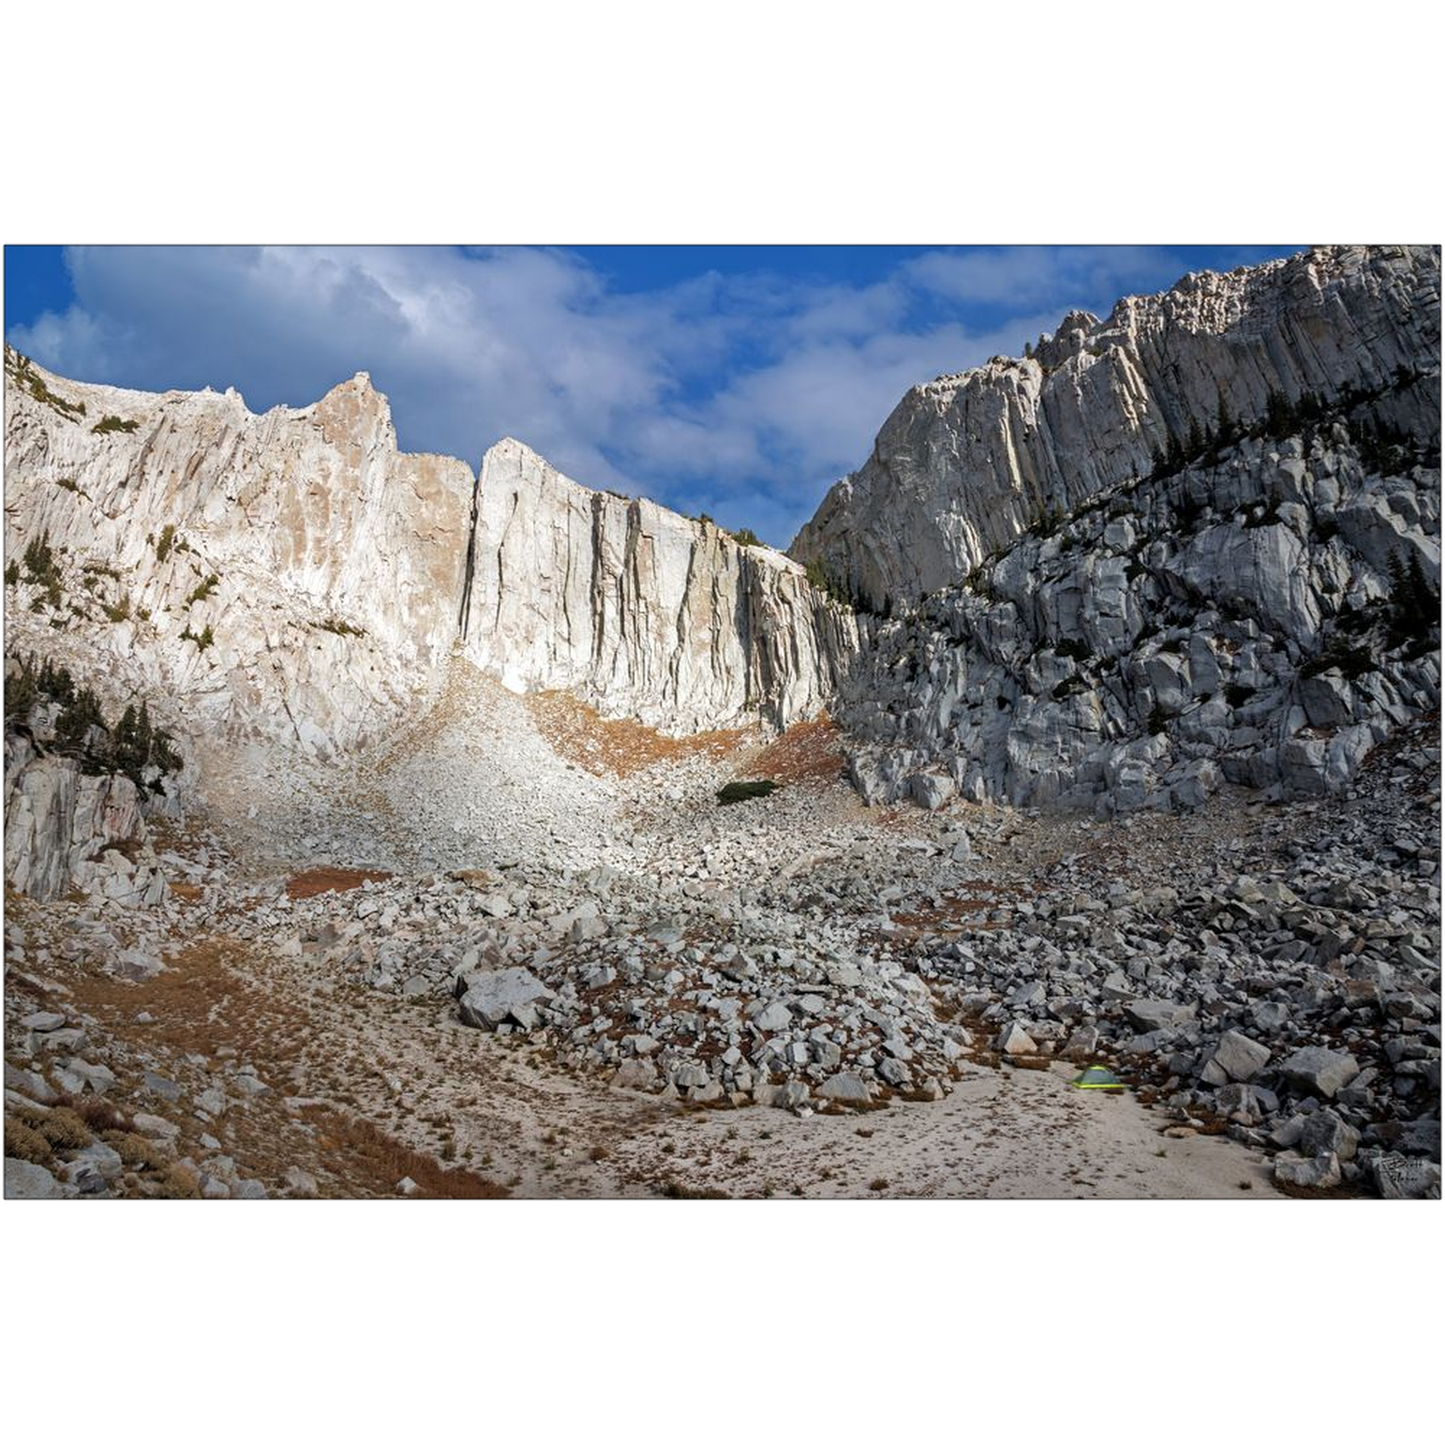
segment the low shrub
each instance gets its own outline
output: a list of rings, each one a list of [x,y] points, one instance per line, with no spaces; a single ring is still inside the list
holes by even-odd
[[[204,600],[214,592],[219,583],[218,575],[212,572],[187,596],[187,607]]]
[[[108,415],[92,427],[93,433],[106,434],[117,432],[132,433],[138,429],[139,422],[135,420],[124,420],[112,415]]]
[[[777,784],[771,780],[740,780],[729,783],[717,792],[716,797],[720,805],[729,805],[756,798],[766,797],[776,790]]]
[[[102,1137],[119,1155],[126,1168],[134,1170],[148,1169],[158,1174],[166,1170],[168,1161],[152,1142],[138,1134],[117,1129],[105,1131]]]
[[[23,1120],[13,1115],[7,1114],[4,1121],[4,1153],[7,1158],[14,1158],[34,1164],[44,1164],[51,1158],[51,1148],[45,1137]]]

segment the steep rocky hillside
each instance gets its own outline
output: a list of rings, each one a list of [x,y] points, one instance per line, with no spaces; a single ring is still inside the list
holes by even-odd
[[[852,774],[866,798],[940,804],[952,796],[1117,811],[1196,806],[1226,781],[1282,798],[1336,791],[1395,726],[1437,707],[1439,695],[1440,457],[1438,252],[1422,249],[1327,250],[1225,277],[1189,277],[1166,296],[1122,301],[1105,324],[1073,316],[1029,359],[989,366],[912,391],[887,423],[868,467],[838,485],[793,548],[819,577],[886,615],[867,621],[858,665],[841,690],[838,715],[853,739]]]

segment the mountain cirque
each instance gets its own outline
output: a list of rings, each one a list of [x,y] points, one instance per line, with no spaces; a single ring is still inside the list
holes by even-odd
[[[1107,321],[1075,313],[1027,356],[914,388],[887,422],[866,467],[833,489],[788,556],[647,502],[580,487],[512,439],[466,463],[399,453],[386,402],[360,374],[308,408],[252,415],[236,394],[141,393],[68,381],[6,352],[7,1195],[1004,1195],[1439,1193],[1439,264],[1428,248],[1332,248],[1120,302]],[[1068,1062],[1107,1060],[1133,1087],[1127,1098],[1067,1091]],[[778,782],[772,795],[719,807],[717,790],[747,777]]]

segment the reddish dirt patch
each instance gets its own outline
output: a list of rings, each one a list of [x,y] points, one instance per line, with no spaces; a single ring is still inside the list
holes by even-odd
[[[384,871],[348,869],[324,867],[304,871],[293,876],[288,882],[286,891],[289,898],[302,899],[333,891],[348,891],[359,887],[365,882],[381,882],[391,877],[390,873]]]
[[[561,691],[529,694],[524,701],[540,732],[558,755],[595,775],[626,776],[660,762],[700,755],[718,760],[731,754],[749,738],[749,730],[741,729],[704,732],[681,738],[671,738],[632,719],[603,719],[592,707]]]
[[[753,778],[769,778],[781,785],[811,782],[837,782],[842,775],[843,759],[839,729],[825,713],[812,720],[796,723],[762,749],[743,771],[742,776]]]
[[[339,1061],[342,1079],[331,1081],[332,1104],[313,1103],[293,1113],[284,1100],[303,1075],[311,1085],[330,1072],[320,1065],[327,1046],[311,1013],[290,990],[248,977],[246,944],[234,939],[208,938],[187,947],[164,971],[145,983],[133,983],[102,974],[75,972],[66,977],[73,992],[65,1007],[95,1014],[113,1038],[131,1049],[143,1049],[160,1072],[200,1085],[191,1059],[208,1055],[207,1071],[216,1070],[222,1045],[236,1050],[237,1060],[252,1062],[271,1089],[226,1112],[227,1148],[243,1171],[275,1186],[284,1170],[295,1163],[321,1176],[323,1195],[345,1197],[394,1197],[398,1180],[412,1177],[419,1198],[503,1198],[510,1190],[463,1167],[449,1167],[353,1112],[358,1101],[336,1086],[356,1082],[356,1060]],[[199,1153],[201,1125],[192,1117],[180,1116],[182,1152]],[[121,1083],[116,1098],[135,1094],[134,1068],[117,1065]],[[143,1007],[153,1020],[142,1026],[135,1019]],[[217,1070],[214,1080],[225,1087],[227,1075]],[[148,1100],[159,1113],[165,1106]]]

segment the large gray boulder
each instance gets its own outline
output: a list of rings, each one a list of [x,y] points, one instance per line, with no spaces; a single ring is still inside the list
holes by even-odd
[[[492,972],[467,975],[467,987],[458,1002],[461,1020],[475,1028],[493,1028],[509,1019],[514,1010],[530,1003],[551,1000],[556,995],[539,979],[524,967],[511,967]]]
[[[1280,1071],[1291,1084],[1326,1098],[1332,1098],[1359,1074],[1360,1066],[1351,1054],[1316,1046],[1309,1046],[1298,1050],[1281,1062]]]
[[[840,1102],[850,1102],[859,1103],[872,1101],[873,1093],[872,1087],[866,1079],[855,1073],[839,1073],[826,1080],[817,1091],[820,1098]]]
[[[1136,999],[1124,1004],[1124,1016],[1140,1033],[1181,1026],[1194,1017],[1196,1010],[1195,1006],[1174,1001],[1151,999]]]
[[[50,1199],[62,1197],[63,1192],[59,1183],[48,1170],[39,1165],[8,1157],[4,1160],[4,1199]]]
[[[1221,1036],[1211,1057],[1211,1062],[1220,1077],[1211,1079],[1206,1070],[1206,1081],[1222,1084],[1228,1081],[1244,1082],[1250,1079],[1268,1062],[1271,1052],[1267,1046],[1235,1030],[1230,1030]]]
[[[1340,1160],[1333,1154],[1326,1154],[1313,1157],[1307,1157],[1292,1151],[1285,1151],[1274,1158],[1274,1176],[1277,1181],[1297,1187],[1325,1189],[1337,1186],[1341,1181]]]

